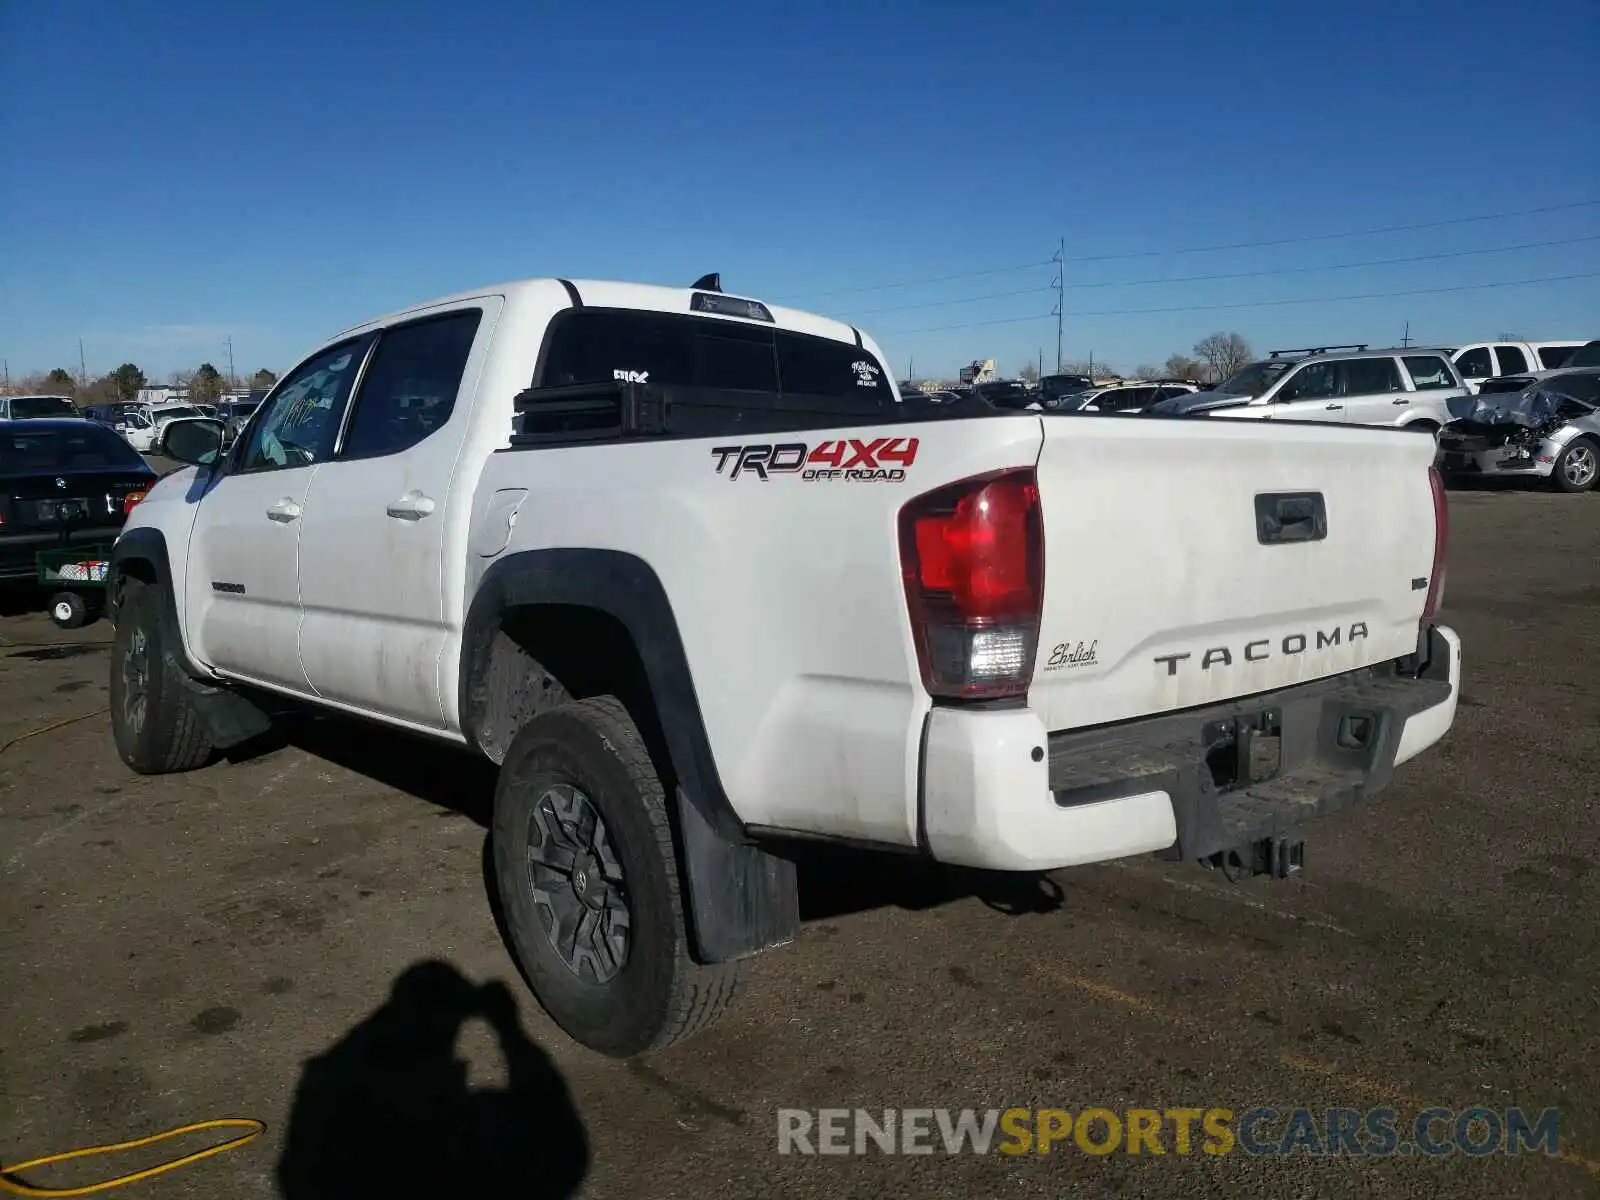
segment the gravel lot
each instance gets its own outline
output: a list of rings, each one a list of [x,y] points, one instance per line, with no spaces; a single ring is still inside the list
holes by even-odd
[[[741,1004],[711,1033],[635,1066],[606,1061],[567,1042],[525,993],[496,931],[482,872],[490,773],[472,760],[354,724],[300,719],[278,749],[178,778],[140,779],[117,761],[105,715],[108,625],[62,634],[35,612],[0,616],[0,743],[59,721],[83,718],[0,750],[0,1158],[10,1161],[220,1116],[259,1116],[270,1128],[256,1143],[129,1189],[129,1197],[267,1197],[449,1195],[719,1197],[778,1196],[1575,1196],[1600,1194],[1600,565],[1600,497],[1488,489],[1455,493],[1447,617],[1465,637],[1467,676],[1456,728],[1445,744],[1404,769],[1376,804],[1313,828],[1305,877],[1233,886],[1204,871],[1137,859],[1018,883],[860,856],[808,860],[802,875],[806,930],[797,945],[759,960]],[[1341,1159],[1110,1155],[779,1157],[778,1107],[1331,1107],[1560,1107],[1562,1156]],[[75,1163],[47,1180],[61,1185],[110,1173]]]

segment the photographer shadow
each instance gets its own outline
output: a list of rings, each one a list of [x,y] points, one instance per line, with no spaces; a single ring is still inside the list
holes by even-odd
[[[583,1124],[553,1063],[523,1032],[511,993],[500,980],[477,987],[450,964],[436,960],[416,963],[397,978],[387,1001],[325,1052],[307,1062],[296,1090],[276,1177],[283,1200],[356,1200],[410,1196],[515,1197],[519,1200],[562,1200],[576,1193],[589,1167],[589,1147]],[[495,1033],[504,1062],[505,1088],[475,1089],[468,1086],[467,1065],[454,1054],[463,1024],[480,1017]]]

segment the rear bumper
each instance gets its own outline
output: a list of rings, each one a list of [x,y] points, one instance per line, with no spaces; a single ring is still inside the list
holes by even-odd
[[[930,715],[923,757],[922,834],[930,854],[942,862],[1002,870],[1043,870],[1159,851],[1172,858],[1203,859],[1255,840],[1295,833],[1310,819],[1362,802],[1388,784],[1394,769],[1440,740],[1453,724],[1460,685],[1460,640],[1453,630],[1433,625],[1410,675],[1397,668],[1364,670],[1243,700],[1086,731],[1050,735],[1032,710],[988,712],[938,708]],[[1226,732],[1264,717],[1275,723],[1277,770],[1260,782],[1217,784],[1214,767],[1226,746]]]

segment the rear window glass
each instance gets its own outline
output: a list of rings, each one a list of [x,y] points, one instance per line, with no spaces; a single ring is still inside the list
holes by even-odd
[[[44,417],[77,416],[77,410],[72,401],[66,398],[30,396],[12,398],[10,402],[11,415],[15,419],[31,419]]]
[[[1390,357],[1347,360],[1344,365],[1345,394],[1351,396],[1381,394],[1403,390],[1395,360]]]
[[[893,404],[894,395],[888,374],[867,349],[833,340],[741,322],[664,313],[590,308],[565,311],[552,320],[539,385],[556,386],[630,379],[655,384],[777,394],[800,394]]]
[[[1538,348],[1537,352],[1542,367],[1547,370],[1559,368],[1572,356],[1577,348],[1572,346],[1550,346]]]
[[[114,433],[91,422],[85,422],[80,429],[12,429],[0,434],[0,474],[11,475],[88,470],[139,468],[144,461],[125,441]]]

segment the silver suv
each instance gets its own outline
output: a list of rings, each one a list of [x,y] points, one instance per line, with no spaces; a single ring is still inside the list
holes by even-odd
[[[1471,395],[1450,359],[1447,350],[1414,347],[1371,350],[1364,345],[1273,351],[1268,359],[1252,363],[1210,391],[1161,401],[1149,411],[1164,414],[1197,414],[1256,419],[1285,419],[1403,427],[1435,433],[1448,422],[1471,411]]]

